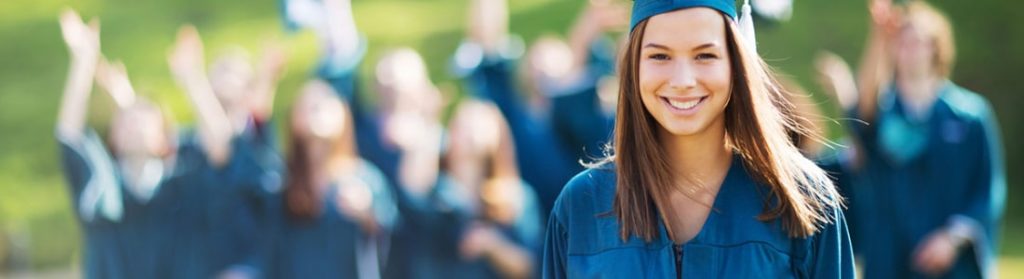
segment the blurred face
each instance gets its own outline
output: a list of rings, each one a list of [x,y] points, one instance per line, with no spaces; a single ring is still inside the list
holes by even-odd
[[[491,117],[493,112],[485,105],[472,101],[460,105],[449,126],[451,144],[447,154],[452,164],[467,164],[483,166],[483,161],[488,153],[492,153],[497,149],[500,133],[495,117]]]
[[[119,157],[125,158],[129,157],[140,158],[160,157],[166,155],[171,146],[165,128],[165,123],[160,110],[150,106],[142,105],[135,105],[117,113],[111,125],[111,140],[115,151]]]
[[[552,80],[556,78],[566,76],[571,70],[573,62],[573,54],[571,48],[562,40],[551,38],[544,38],[535,43],[531,49],[528,59],[528,64],[531,76],[537,81],[548,80]]]
[[[376,80],[380,93],[380,102],[386,111],[397,113],[402,112],[429,115],[437,115],[440,109],[441,101],[440,94],[430,81],[425,64],[419,54],[410,49],[402,49],[393,52],[382,58],[378,63],[376,70]]]
[[[910,19],[903,27],[897,37],[895,54],[896,60],[896,70],[899,77],[917,78],[935,74],[935,62],[936,52],[934,42],[926,33],[926,32]]]
[[[713,125],[724,125],[723,112],[730,98],[731,84],[731,68],[728,53],[723,16],[710,8],[690,8],[657,15],[650,18],[643,35],[640,52],[638,74],[641,99],[646,109],[661,126],[664,131],[676,136],[686,136],[699,134]]]
[[[311,81],[304,86],[302,95],[293,107],[292,131],[302,138],[309,140],[319,140],[332,141],[342,135],[346,124],[346,111],[344,106],[334,94],[332,88],[327,84],[321,81]]]

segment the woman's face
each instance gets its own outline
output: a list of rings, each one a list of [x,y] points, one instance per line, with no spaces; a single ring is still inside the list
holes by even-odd
[[[114,148],[120,157],[159,157],[165,155],[170,146],[163,117],[159,109],[137,105],[118,112],[111,125],[111,137]]]
[[[713,125],[724,125],[723,112],[730,98],[732,76],[723,17],[719,12],[708,8],[689,8],[657,15],[650,18],[644,31],[640,48],[638,80],[642,102],[647,110],[666,132],[676,136],[688,136],[700,134]]]
[[[293,106],[292,131],[300,136],[300,138],[325,140],[332,140],[338,138],[342,133],[345,128],[346,118],[346,111],[344,106],[334,94],[332,88],[324,82],[318,81],[313,81],[306,84],[300,97]]]
[[[451,144],[447,153],[452,164],[468,164],[485,165],[483,161],[489,153],[493,153],[497,148],[500,135],[499,124],[496,118],[486,105],[474,101],[470,101],[459,105],[449,124],[449,132]]]
[[[906,22],[897,37],[895,54],[896,58],[896,69],[898,76],[911,78],[920,77],[932,74],[938,74],[935,70],[935,61],[936,53],[933,40],[927,35],[925,31],[918,22],[911,19]]]

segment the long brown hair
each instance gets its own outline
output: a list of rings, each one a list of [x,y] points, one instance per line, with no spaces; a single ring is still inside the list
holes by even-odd
[[[824,171],[802,155],[789,139],[788,131],[807,132],[791,115],[793,107],[786,99],[768,67],[759,56],[747,49],[735,30],[736,26],[729,17],[722,15],[726,25],[726,38],[732,73],[732,85],[730,101],[724,111],[727,142],[742,159],[745,169],[755,180],[767,188],[771,200],[765,201],[765,209],[757,219],[765,222],[781,218],[783,227],[791,237],[806,237],[812,235],[823,225],[832,222],[832,210],[843,202]],[[640,50],[647,19],[638,23],[630,35],[626,51],[620,62],[620,93],[611,153],[603,162],[614,162],[617,176],[617,185],[613,211],[621,225],[620,236],[624,241],[634,234],[650,242],[658,235],[658,216],[665,217],[669,194],[675,191],[670,160],[658,139],[658,123],[645,108],[641,100],[638,79]]]
[[[307,220],[315,218],[320,215],[323,207],[323,198],[316,188],[314,178],[317,173],[337,170],[341,164],[357,157],[353,123],[350,110],[347,104],[340,99],[324,81],[314,80],[309,83],[300,97],[300,101],[311,94],[324,94],[323,90],[327,89],[331,100],[340,102],[344,117],[344,127],[338,136],[331,140],[329,157],[321,165],[311,165],[307,146],[310,139],[304,138],[296,131],[297,127],[292,127],[289,136],[289,151],[286,163],[288,172],[285,185],[284,196],[287,211],[291,216],[301,220]],[[297,103],[290,114],[294,119],[299,113],[303,113]]]

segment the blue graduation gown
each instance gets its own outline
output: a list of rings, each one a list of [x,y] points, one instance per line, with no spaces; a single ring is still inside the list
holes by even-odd
[[[283,162],[269,142],[263,139],[268,135],[260,135],[256,133],[245,133],[232,140],[232,156],[227,165],[216,171],[221,183],[208,189],[209,210],[207,214],[211,231],[207,239],[210,252],[209,260],[211,268],[209,276],[214,276],[228,269],[246,273],[254,277],[263,277],[270,255],[280,212],[280,189],[282,185]]]
[[[522,183],[524,197],[522,210],[511,224],[490,224],[498,227],[500,234],[505,238],[530,253],[534,260],[533,264],[534,272],[533,278],[539,278],[541,262],[542,238],[543,221],[538,200],[535,193],[529,185]],[[482,258],[467,262],[466,272],[461,273],[459,278],[501,278],[503,277],[496,267],[485,259]]]
[[[400,160],[401,152],[398,147],[387,144],[382,137],[382,127],[376,110],[359,100],[360,93],[359,76],[355,66],[362,61],[362,53],[360,56],[354,57],[355,61],[336,61],[328,56],[324,58],[318,71],[318,76],[328,82],[336,92],[349,106],[355,130],[357,146],[360,156],[369,161],[381,170],[392,186],[397,185],[398,165]],[[361,46],[365,48],[365,43]]]
[[[457,247],[462,233],[473,217],[470,210],[456,191],[458,187],[450,177],[440,174],[433,188],[422,196],[409,193],[401,187],[396,187],[399,200],[399,206],[402,219],[397,228],[393,239],[392,256],[383,278],[456,278],[466,271],[465,264],[459,256]]]
[[[864,241],[858,243],[857,252],[863,255],[865,278],[920,278],[925,276],[914,271],[912,265],[912,253],[928,234],[946,226],[955,219],[966,220],[977,233],[967,247],[960,250],[959,258],[944,278],[978,278],[994,276],[994,264],[998,227],[1005,208],[1006,188],[1003,154],[998,127],[990,105],[984,98],[948,81],[941,90],[928,118],[918,125],[922,128],[923,149],[918,154],[898,155],[883,151],[881,126],[892,118],[906,118],[894,87],[881,97],[876,125],[854,127],[853,131],[862,144],[865,163],[862,169],[843,175],[850,180],[842,184],[848,187],[845,191],[851,194],[850,211],[859,217],[851,220],[851,229]]]
[[[75,205],[93,178],[99,175],[112,175],[116,178],[114,187],[124,193],[119,196],[123,214],[118,218],[96,216],[90,219],[80,219],[85,238],[84,261],[84,278],[191,278],[204,277],[208,269],[205,259],[206,252],[202,236],[208,232],[205,221],[205,201],[202,191],[217,181],[212,173],[203,171],[204,156],[197,143],[186,136],[181,139],[174,166],[167,166],[153,195],[147,200],[141,200],[125,191],[118,168],[104,170],[115,173],[102,174],[94,173],[102,163],[117,166],[94,131],[88,131],[80,143],[61,142],[64,167]],[[95,156],[99,153],[87,152],[87,148],[99,148],[105,156]]]
[[[635,236],[624,242],[619,236],[620,227],[612,209],[616,186],[613,166],[607,165],[601,168],[586,170],[569,182],[556,204],[549,221],[544,248],[543,278],[855,278],[851,245],[844,218],[840,210],[833,210],[834,222],[825,226],[816,234],[808,238],[791,238],[781,227],[781,219],[763,223],[755,218],[763,211],[767,188],[755,183],[742,166],[741,159],[736,157],[714,201],[714,207],[700,233],[687,243],[676,246],[667,235],[664,225],[659,221],[660,234],[649,243]],[[681,272],[677,271],[675,248],[681,249]]]
[[[598,80],[601,76],[594,73],[588,73],[588,77],[582,79],[572,86],[556,89],[565,92],[552,97],[552,123],[554,130],[559,132],[559,138],[566,149],[571,153],[573,158],[587,162],[592,162],[604,157],[604,147],[611,142],[612,132],[614,124],[614,115],[610,115],[604,112],[598,98]]]
[[[377,223],[382,227],[384,233],[372,238],[363,231],[356,222],[338,210],[336,195],[339,189],[347,186],[341,181],[330,187],[323,197],[323,207],[321,215],[311,220],[298,220],[285,213],[273,260],[275,264],[271,278],[359,278],[360,272],[377,273],[381,270],[360,270],[357,260],[360,247],[367,245],[378,246],[378,257],[383,257],[385,252],[382,243],[386,243],[389,234],[393,229],[398,217],[394,197],[386,180],[375,166],[363,160],[355,176],[369,186],[372,193],[372,210]],[[384,263],[378,262],[378,268],[383,267]]]

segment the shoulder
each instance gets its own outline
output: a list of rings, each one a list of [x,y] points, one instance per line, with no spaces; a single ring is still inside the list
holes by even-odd
[[[959,86],[949,81],[944,89],[945,92],[940,97],[944,102],[956,116],[965,120],[973,122],[982,122],[991,117],[992,111],[992,107],[990,102],[986,98],[979,94]]]
[[[591,216],[605,212],[610,212],[615,193],[616,183],[616,176],[614,166],[609,164],[587,169],[575,176],[566,184],[555,203],[552,214],[554,218],[563,219],[570,218],[574,215],[579,215],[584,214]]]

